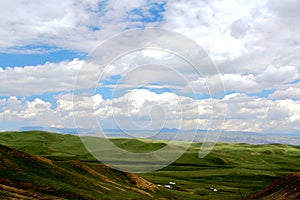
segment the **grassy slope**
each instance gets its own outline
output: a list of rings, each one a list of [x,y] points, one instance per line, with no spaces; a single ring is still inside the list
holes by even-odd
[[[249,200],[259,199],[274,200],[285,200],[289,199],[290,200],[294,199],[296,200],[300,199],[300,174],[298,173],[292,173],[287,175],[286,175],[276,180],[269,185],[258,192],[254,194],[247,197],[246,199]]]
[[[159,171],[140,175],[149,180],[157,184],[166,184],[170,181],[176,182],[178,191],[169,191],[177,195],[187,195],[191,198],[212,199],[241,199],[240,191],[244,197],[258,190],[270,183],[276,178],[284,174],[296,171],[300,171],[300,148],[294,146],[274,144],[275,145],[259,145],[239,144],[221,143],[216,145],[212,152],[203,159],[198,159],[197,155],[201,144],[193,144],[185,154],[173,164]],[[35,132],[15,133],[0,133],[0,143],[21,150],[34,154],[57,160],[69,160],[96,161],[85,149],[77,136],[69,135],[51,134],[37,131]],[[163,141],[156,142],[153,144],[145,140],[114,139],[113,142],[119,146],[133,152],[146,152],[161,148],[165,145]],[[211,187],[217,188],[219,192],[213,192],[207,189]]]
[[[0,145],[0,199],[12,198],[19,199],[108,199],[153,199],[171,197],[175,198],[179,197],[186,198],[185,194],[177,195],[166,189],[160,188],[148,181],[134,174],[118,171],[101,164],[88,164],[78,161],[64,161],[56,162],[39,156],[33,155],[4,146]]]

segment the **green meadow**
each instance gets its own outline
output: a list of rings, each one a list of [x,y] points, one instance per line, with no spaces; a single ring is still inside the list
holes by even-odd
[[[277,144],[254,145],[242,143],[217,143],[213,149],[205,158],[199,159],[198,154],[201,144],[197,143],[192,143],[188,150],[177,160],[170,165],[155,172],[137,174],[156,185],[167,185],[170,181],[175,183],[170,190],[162,187],[158,187],[157,193],[150,193],[155,196],[157,194],[159,198],[184,199],[241,199],[261,189],[282,175],[294,172],[300,171],[300,147],[296,146]],[[70,162],[79,161],[97,169],[97,165],[101,165],[84,147],[79,137],[72,135],[66,135],[36,131],[31,131],[27,132],[4,132],[0,133],[0,144],[18,150],[23,151],[30,154],[37,155],[50,159],[59,164],[64,166],[75,173],[77,169],[71,169]],[[165,146],[169,142],[165,141],[155,141],[144,139],[110,139],[114,144],[123,149],[133,152],[149,152],[157,150]],[[101,144],[103,138],[92,138]],[[118,176],[118,171],[114,170],[113,172]],[[183,143],[179,142],[175,144],[179,146]],[[209,188],[214,188],[218,191],[213,191]],[[138,198],[132,193],[132,198]]]

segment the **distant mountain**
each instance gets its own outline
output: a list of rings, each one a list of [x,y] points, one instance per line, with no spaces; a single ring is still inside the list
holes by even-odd
[[[45,129],[45,127],[39,126],[25,126],[27,127],[23,127],[19,128],[19,131],[26,131],[37,130],[44,131]]]
[[[36,130],[50,132],[65,134],[78,134],[78,130],[84,132],[88,133],[96,131],[93,129],[84,129],[68,128],[63,128],[49,127],[33,126],[29,126],[27,127],[22,127],[18,130],[23,131],[29,131]]]
[[[218,137],[217,141],[220,142],[247,143],[252,144],[267,144],[276,143],[296,145],[300,145],[300,133],[279,134],[265,133],[246,132],[240,131],[223,131],[218,130],[214,131],[210,131],[208,135],[214,135],[212,139],[207,139],[204,141],[215,141],[215,137]],[[188,141],[203,142],[207,131],[205,130],[181,130],[174,128],[163,128],[158,130],[132,130],[110,129],[105,129],[104,132],[107,137],[117,137],[124,138],[143,137],[152,139],[165,140],[173,140],[176,135],[176,140],[183,141]],[[20,131],[27,131],[36,130],[66,134],[78,134],[78,130],[81,133],[92,134],[97,133],[98,129],[86,129],[64,128],[44,127],[36,126],[31,127],[24,127],[20,128]]]

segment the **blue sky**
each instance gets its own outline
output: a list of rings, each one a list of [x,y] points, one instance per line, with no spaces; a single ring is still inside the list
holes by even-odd
[[[50,53],[34,54],[14,53],[0,53],[1,66],[2,68],[20,66],[20,67],[29,66],[43,65],[47,62],[54,62],[54,63],[66,60],[72,60],[75,58],[85,59],[87,55],[87,53],[77,52],[76,51],[64,50],[60,49],[62,50],[54,50],[56,51]],[[43,49],[47,50],[47,47],[39,47],[39,49]]]
[[[0,3],[1,14],[0,47],[0,130],[16,130],[24,126],[36,126],[73,128],[77,126],[88,128],[96,125],[87,123],[94,115],[106,122],[108,130],[115,118],[126,128],[132,129],[136,127],[127,127],[130,117],[140,123],[146,119],[154,123],[147,129],[156,129],[162,119],[159,115],[163,111],[151,112],[151,109],[158,107],[163,109],[167,128],[175,128],[192,129],[196,127],[206,129],[213,115],[217,129],[262,132],[272,132],[287,133],[300,131],[300,82],[299,37],[300,33],[299,14],[293,8],[300,6],[298,1],[281,2],[280,0],[243,2],[232,0],[230,6],[221,1],[200,1],[194,0],[186,2],[179,1],[151,0],[126,2],[122,1],[84,1],[75,3],[71,0],[63,1],[53,1],[45,3],[15,0]],[[218,75],[222,80],[225,91],[219,90],[212,84],[209,89],[222,95],[210,96],[204,82],[214,80],[214,75],[202,77],[192,72],[180,59],[171,57],[164,52],[143,51],[126,55],[105,69],[106,75],[100,81],[97,75],[103,69],[95,67],[83,69],[92,51],[111,37],[135,29],[146,29],[150,27],[159,28],[177,32],[197,43],[215,64],[219,71]],[[80,89],[89,91],[96,80],[99,84],[89,98],[79,97],[72,101],[72,94],[78,73],[87,73]],[[133,66],[152,62],[159,62],[174,69],[185,78],[183,82],[169,71],[147,66],[135,71]],[[82,123],[74,124],[72,113],[72,104],[82,105],[78,111]],[[87,110],[88,100],[94,104],[94,111]],[[226,110],[226,120],[224,122],[222,113]],[[189,86],[196,90],[191,93]],[[112,110],[117,110],[112,116]]]

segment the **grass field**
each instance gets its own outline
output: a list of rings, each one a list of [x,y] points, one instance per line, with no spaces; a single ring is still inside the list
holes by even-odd
[[[295,146],[276,144],[258,145],[227,143],[218,143],[210,153],[203,159],[198,159],[198,154],[201,144],[193,143],[187,151],[176,161],[167,167],[155,172],[138,174],[142,177],[156,184],[165,185],[171,181],[176,183],[172,190],[164,189],[161,191],[167,191],[170,197],[177,197],[181,199],[241,199],[267,185],[282,175],[293,172],[300,171],[300,146]],[[100,164],[86,150],[77,136],[71,135],[65,135],[35,131],[28,132],[6,132],[0,133],[0,144],[29,153],[52,159],[58,162],[76,160],[95,166]],[[113,143],[122,148],[132,152],[148,152],[159,149],[166,145],[167,141],[156,141],[132,139],[112,139]],[[219,191],[215,192],[209,188],[215,188]],[[101,143],[102,138],[95,138]]]
[[[115,170],[108,167],[102,164],[86,163],[74,160],[72,161],[54,161],[38,156],[29,154],[0,145],[0,199],[89,199],[155,199],[159,198],[163,199],[168,197],[185,198],[187,194],[174,194],[173,191],[158,187],[152,183],[134,174]]]

